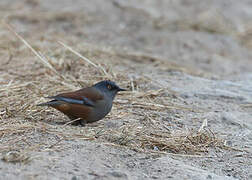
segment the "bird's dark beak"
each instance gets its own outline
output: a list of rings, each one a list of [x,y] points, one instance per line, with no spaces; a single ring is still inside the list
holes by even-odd
[[[128,91],[126,89],[118,88],[118,91]]]

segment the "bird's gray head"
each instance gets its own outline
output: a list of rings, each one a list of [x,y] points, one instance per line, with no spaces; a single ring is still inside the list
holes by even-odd
[[[115,82],[108,80],[103,81],[99,82],[92,87],[94,87],[106,94],[113,99],[114,99],[114,98],[117,93],[117,92],[121,91],[125,91],[127,90],[120,88],[117,84],[116,86]]]

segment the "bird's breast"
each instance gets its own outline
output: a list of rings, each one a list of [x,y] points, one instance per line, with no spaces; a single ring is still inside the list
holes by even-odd
[[[112,100],[111,103],[107,100],[100,100],[99,102],[98,100],[92,110],[92,112],[90,116],[90,120],[95,121],[97,121],[103,118],[111,111],[112,105]]]

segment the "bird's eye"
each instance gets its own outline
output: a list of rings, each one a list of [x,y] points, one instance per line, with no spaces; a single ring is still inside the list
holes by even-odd
[[[111,85],[107,85],[107,87],[110,91],[112,88],[112,86]]]

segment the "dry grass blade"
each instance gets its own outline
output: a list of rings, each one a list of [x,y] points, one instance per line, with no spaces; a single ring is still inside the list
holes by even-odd
[[[203,131],[206,126],[207,128],[207,123],[208,123],[207,119],[204,119],[201,126],[198,131],[198,132],[202,132]]]
[[[3,21],[7,28],[19,39],[35,54],[41,61],[44,64],[51,70],[55,73],[59,75],[60,76],[61,76],[56,70],[48,61],[49,60],[44,59],[46,58],[42,56],[41,53],[37,52],[29,43],[14,30],[10,25]]]
[[[136,95],[135,96],[136,98],[140,98],[149,96],[154,97],[160,95],[160,94],[163,90],[164,89],[160,89],[156,90],[152,90],[145,92],[135,92]]]
[[[74,50],[70,47],[64,43],[60,41],[59,40],[59,44],[60,44],[67,49],[73,53],[78,56],[82,59],[90,64],[99,70],[104,73],[104,75],[108,76],[109,78],[110,76],[102,66],[99,66],[94,63],[87,58],[82,55],[81,54]]]
[[[252,103],[247,103],[249,104],[242,104],[241,106],[245,108],[251,108],[252,107]]]

